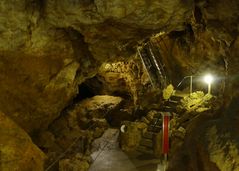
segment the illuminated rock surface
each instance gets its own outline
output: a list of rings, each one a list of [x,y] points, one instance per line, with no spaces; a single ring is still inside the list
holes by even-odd
[[[238,119],[238,92],[239,44],[239,4],[238,0],[225,1],[221,0],[136,0],[132,1],[120,0],[26,0],[1,0],[0,8],[0,110],[22,128],[20,132],[26,131],[34,141],[48,156],[47,165],[67,148],[76,138],[83,137],[79,142],[83,142],[80,152],[89,155],[91,142],[98,137],[110,126],[118,127],[124,119],[131,122],[144,118],[150,110],[159,110],[164,104],[161,89],[152,89],[148,75],[136,53],[138,44],[142,45],[150,39],[159,50],[161,55],[160,59],[167,74],[168,84],[172,84],[175,89],[188,91],[188,81],[177,88],[178,83],[186,76],[193,75],[193,90],[207,92],[206,85],[200,81],[200,77],[209,72],[217,77],[212,86],[212,94],[216,96],[198,111],[193,109],[188,112],[181,110],[175,114],[172,140],[173,148],[169,165],[172,170],[211,170],[234,171],[238,170],[238,133],[237,129]],[[30,151],[36,158],[36,168],[42,169],[43,155],[32,143],[29,136],[26,141],[29,145]],[[78,166],[76,156],[73,154],[61,159],[60,169]],[[15,163],[24,170],[31,170],[33,165]],[[0,131],[13,124],[6,119],[6,123],[0,125]],[[192,105],[197,106],[197,98],[192,102],[188,103],[188,109],[192,109]],[[87,126],[92,123],[98,125],[90,131]],[[184,146],[188,149],[183,155],[179,152]],[[28,161],[28,157],[20,151],[17,153]],[[138,135],[133,133],[136,138],[129,141],[137,142]],[[106,96],[102,99],[98,100],[96,95]],[[196,148],[188,148],[190,144],[195,144]],[[13,151],[23,150],[17,146]],[[108,117],[100,117],[109,112]],[[13,134],[10,138],[14,138],[11,142],[16,142]],[[152,38],[157,33],[157,38]],[[224,160],[226,165],[221,165]],[[59,169],[54,164],[54,169]]]
[[[0,52],[1,58],[0,63],[1,69],[0,106],[2,111],[9,115],[28,132],[46,128],[59,114],[62,109],[67,106],[70,101],[77,93],[77,85],[95,74],[100,64],[106,60],[134,53],[132,46],[136,45],[138,40],[142,40],[146,36],[164,30],[182,29],[185,18],[188,18],[193,7],[193,0],[179,1],[172,1],[165,0],[161,2],[154,0],[149,1],[143,0],[131,2],[112,0],[114,1],[64,1],[66,0],[42,1],[28,0],[23,2],[19,0],[13,2],[5,0],[0,3],[1,15],[0,23],[1,25]]]

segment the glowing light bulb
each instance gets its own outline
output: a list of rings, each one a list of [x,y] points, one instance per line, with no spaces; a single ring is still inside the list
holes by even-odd
[[[211,84],[213,81],[213,76],[209,74],[204,77],[204,81],[208,84]]]
[[[211,84],[213,81],[213,76],[209,74],[204,77],[204,81],[208,84],[208,94],[211,94]]]

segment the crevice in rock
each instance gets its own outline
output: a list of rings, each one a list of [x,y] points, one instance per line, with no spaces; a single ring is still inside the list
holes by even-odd
[[[66,29],[66,33],[67,32],[70,39],[71,40],[74,51],[75,58],[79,61],[77,62],[79,62],[83,64],[83,67],[87,67],[90,63],[87,65],[86,66],[85,60],[92,62],[93,56],[89,50],[89,46],[88,45],[84,40],[84,36],[78,31],[72,27],[70,27]]]
[[[84,83],[90,88],[93,93],[94,91],[94,94],[101,95],[103,94],[102,91],[104,85],[102,81],[99,80],[97,75],[93,77],[86,80],[85,81]]]
[[[202,24],[203,21],[201,9],[197,6],[195,6],[194,12],[193,15],[194,13],[195,22],[198,24]]]
[[[80,79],[92,77],[96,72],[96,69],[99,64],[97,60],[94,58],[89,49],[89,47],[88,43],[85,42],[84,37],[80,32],[72,27],[70,27],[66,29],[65,30],[69,37],[72,43],[73,51],[74,49],[74,54],[76,61],[80,63],[80,68],[78,72]]]
[[[132,99],[132,97],[129,92],[125,92],[119,91],[118,90],[113,92],[112,93],[113,96],[117,96],[121,97],[125,99]]]
[[[36,18],[37,16],[37,21],[44,17],[44,13],[46,1],[44,0],[27,0],[26,3],[26,7],[25,7],[27,12],[29,13],[32,18],[33,16],[34,14]]]
[[[73,103],[73,104],[76,103],[81,102],[79,101],[83,100],[87,98],[90,98],[96,95],[94,91],[92,90],[90,86],[89,86],[84,82],[78,86],[78,93],[76,97],[74,98]]]

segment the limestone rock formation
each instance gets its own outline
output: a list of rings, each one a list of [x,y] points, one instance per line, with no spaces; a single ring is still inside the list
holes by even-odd
[[[136,54],[136,49],[138,45],[142,46],[150,40],[153,45],[159,49],[163,66],[167,72],[167,79],[174,87],[182,89],[187,88],[187,82],[180,87],[176,87],[183,77],[190,75],[194,75],[193,90],[206,90],[205,84],[201,83],[200,77],[209,71],[218,78],[212,86],[212,94],[218,97],[220,101],[220,108],[212,103],[210,110],[204,111],[199,114],[191,113],[182,116],[178,121],[174,131],[174,143],[179,141],[175,149],[169,170],[238,170],[238,134],[236,130],[238,123],[238,99],[232,99],[239,95],[238,87],[239,49],[239,0],[136,0],[130,1],[120,0],[1,0],[0,5],[0,110],[6,115],[0,114],[3,122],[0,126],[0,140],[4,147],[0,147],[0,160],[4,161],[5,154],[15,158],[15,149],[23,160],[15,162],[12,166],[5,162],[3,166],[9,170],[43,170],[43,160],[44,156],[32,143],[30,139],[24,131],[30,134],[35,141],[50,158],[54,159],[79,137],[80,152],[88,154],[90,144],[94,138],[99,137],[108,126],[108,121],[118,126],[123,119],[130,120],[128,116],[137,115],[133,119],[140,117],[152,109],[158,109],[162,101],[161,90],[153,90],[150,86],[149,78]],[[101,81],[103,89],[94,94],[94,98],[76,101],[75,97],[81,96],[79,85],[92,79],[91,85],[96,83],[96,78]],[[139,142],[143,126],[134,123],[128,127],[132,132],[133,139],[123,135],[121,139],[126,140],[125,149],[134,148]],[[68,154],[67,158],[61,161],[60,168],[78,168],[80,159],[75,159],[73,154]],[[14,142],[14,149],[3,153],[2,150],[12,144]],[[6,117],[10,118],[25,130],[20,129]],[[123,97],[96,96],[104,94]],[[97,126],[88,130],[91,123]],[[103,117],[105,113],[110,113],[107,118]],[[31,162],[30,155],[35,156]],[[195,148],[189,145],[195,143]],[[126,66],[125,61],[130,61]],[[183,152],[183,147],[188,149]],[[142,114],[136,113],[140,110]]]
[[[90,164],[89,166],[90,159],[81,155],[82,154],[77,153],[76,156],[71,159],[64,159],[59,162],[59,171],[67,171],[71,170],[78,171],[88,171]]]
[[[183,1],[168,1],[164,0],[159,2],[155,0],[145,1],[147,0],[139,0],[130,2],[126,1],[110,0],[112,1],[81,1],[83,2],[75,1],[47,1],[45,10],[46,20],[53,25],[59,27],[64,28],[71,27],[78,31],[83,35],[85,40],[89,45],[90,50],[94,56],[99,60],[103,60],[117,56],[118,53],[127,52],[124,50],[130,46],[127,45],[133,45],[138,40],[156,30],[161,31],[161,30],[182,29],[184,20],[190,15],[190,10],[192,9],[193,1],[189,0]]]
[[[0,112],[0,146],[0,170],[3,171],[21,170],[28,171],[36,170],[37,171],[43,171],[44,169],[44,161],[46,157],[42,151],[35,145],[33,143],[30,138],[28,134],[4,114]]]
[[[81,102],[74,107],[74,111],[73,109],[69,114],[71,118],[78,118],[76,119],[78,122],[80,127],[83,128],[84,128],[85,121],[87,122],[88,119],[88,126],[90,121],[91,122],[92,122],[94,118],[103,119],[109,116],[110,114],[115,108],[120,109],[120,105],[121,105],[123,100],[121,97],[117,97],[105,95],[100,95],[87,99],[86,99]],[[71,124],[69,125],[73,127],[73,124]],[[96,120],[95,120],[96,122],[98,121]]]
[[[141,83],[141,73],[141,66],[138,66],[139,61],[136,61],[136,59],[132,59],[129,61],[122,61],[111,63],[106,63],[101,66],[97,75],[97,78],[102,82],[103,86],[101,91],[102,94],[109,93],[122,95],[123,94],[127,95],[133,99],[135,105],[136,104],[137,104]]]
[[[186,110],[188,112],[196,111],[197,112],[202,112],[210,109],[210,107],[212,99],[213,96],[210,94],[205,94],[201,91],[197,91],[189,95],[184,97],[181,101],[181,108]]]
[[[54,121],[49,127],[48,131],[41,132],[38,137],[35,137],[34,142],[45,152],[48,157],[46,164],[46,168],[51,168],[58,169],[58,162],[54,163],[54,161],[58,159],[59,156],[61,156],[59,163],[59,169],[63,171],[75,168],[79,170],[86,170],[89,166],[90,161],[86,161],[86,158],[90,155],[91,149],[91,144],[93,140],[100,137],[109,126],[109,123],[107,119],[114,111],[119,110],[123,100],[121,97],[117,97],[106,95],[99,95],[91,98],[85,99],[70,107],[64,112],[64,114]],[[117,117],[119,118],[122,116],[118,115]],[[65,154],[62,156],[60,155]]]
[[[61,110],[68,105],[71,100],[77,93],[77,85],[86,79],[95,75],[100,64],[106,60],[113,59],[119,56],[126,56],[133,53],[132,48],[138,41],[151,34],[162,30],[183,29],[185,18],[188,18],[192,9],[193,0],[180,1],[164,0],[159,2],[155,0],[142,0],[129,2],[116,0],[108,1],[71,1],[59,0],[49,1],[22,0],[13,1],[3,0],[0,5],[0,12],[2,17],[0,20],[1,29],[0,44],[0,63],[1,69],[0,106],[3,111],[13,119],[28,132],[32,133],[40,129],[46,129],[49,124],[59,116]]]
[[[147,124],[146,124],[142,122],[130,122],[126,121],[121,123],[123,124],[121,125],[125,125],[125,132],[121,132],[120,137],[120,143],[122,150],[127,151],[132,151],[136,150],[136,149],[139,145],[140,141],[142,137],[143,131],[147,128]]]
[[[169,165],[169,171],[177,169],[179,171],[196,170],[200,169],[201,170],[209,171],[214,170],[219,171],[229,171],[227,170],[235,171],[239,169],[238,161],[238,131],[237,133],[238,125],[238,108],[236,107],[238,104],[238,96],[232,100],[232,101],[228,109],[224,111],[219,110],[214,113],[207,114],[207,112],[192,120],[188,125],[186,129],[187,133],[185,140],[181,147],[176,150],[173,155]],[[221,117],[214,119],[218,113],[218,112],[222,112]]]

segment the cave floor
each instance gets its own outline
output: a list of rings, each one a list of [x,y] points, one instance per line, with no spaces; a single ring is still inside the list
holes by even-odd
[[[119,146],[118,140],[119,132],[117,129],[108,129],[101,138],[98,139],[94,141],[93,146],[93,151],[94,151],[91,156],[92,156],[93,162],[89,170],[90,171],[147,171],[156,171],[158,163],[160,163],[160,160],[155,158],[152,156],[144,154],[137,152],[127,154],[120,149]],[[157,169],[160,170],[162,169]]]

